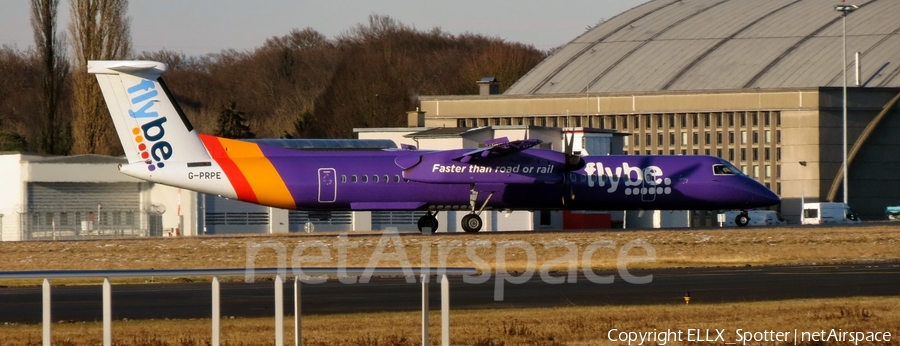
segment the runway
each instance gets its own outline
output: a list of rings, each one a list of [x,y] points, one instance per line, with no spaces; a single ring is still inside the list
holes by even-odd
[[[633,275],[640,277],[652,274],[652,283],[634,284],[626,282],[614,272],[596,273],[600,275],[617,275],[613,284],[599,284],[588,281],[583,274],[579,274],[575,283],[550,284],[543,282],[537,272],[528,282],[521,284],[504,283],[504,301],[494,301],[496,277],[481,284],[464,283],[461,277],[451,277],[451,309],[484,309],[571,306],[641,305],[646,304],[684,304],[683,296],[689,291],[692,297],[691,304],[701,304],[813,298],[841,298],[857,296],[888,296],[900,294],[900,263],[882,264],[845,265],[667,269],[632,271]],[[319,284],[302,284],[302,308],[304,314],[319,314],[384,311],[418,311],[421,307],[420,283],[407,283],[405,278],[374,278],[368,283],[345,284],[334,280]],[[209,282],[193,283],[112,285],[113,319],[156,319],[209,318],[211,295]],[[251,283],[221,283],[222,316],[247,317],[273,316],[274,282],[268,280]],[[102,319],[101,302],[101,285],[94,286],[54,286],[52,296],[54,321],[98,321]],[[41,319],[41,287],[1,287],[0,292],[0,323],[38,323]],[[285,284],[285,312],[293,312],[293,280]],[[430,295],[432,308],[439,308],[440,286],[432,279]]]

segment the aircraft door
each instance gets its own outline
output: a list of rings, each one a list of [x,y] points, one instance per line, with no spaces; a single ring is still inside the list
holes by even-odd
[[[335,202],[337,189],[336,172],[334,168],[320,168],[318,171],[318,202],[323,203],[331,203]]]

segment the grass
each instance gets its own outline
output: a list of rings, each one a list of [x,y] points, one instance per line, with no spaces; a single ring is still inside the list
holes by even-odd
[[[372,263],[382,266],[399,266],[405,263],[395,260],[372,262],[373,254],[393,255],[401,250],[412,267],[422,265],[424,257],[432,265],[480,267],[467,252],[467,247],[493,269],[497,263],[498,244],[517,244],[534,250],[533,265],[539,268],[547,261],[571,256],[580,268],[607,269],[616,268],[617,253],[627,242],[644,241],[655,250],[656,261],[633,264],[629,267],[661,268],[715,266],[778,265],[897,261],[900,257],[900,228],[877,225],[864,227],[788,228],[764,228],[658,231],[619,231],[568,233],[497,233],[473,235],[405,235],[401,237],[381,237],[377,234],[355,232],[350,235],[366,234],[370,236],[343,238],[347,243],[345,262],[347,266],[365,266]],[[255,244],[264,246],[250,260],[257,267],[279,266],[278,247],[286,260],[285,265],[331,267],[339,265],[339,239],[337,234],[291,234],[244,237],[213,236],[207,237],[67,241],[57,242],[48,241],[0,242],[0,271],[65,269],[123,269],[242,268],[248,265],[248,255]],[[529,253],[515,246],[508,246],[504,257],[507,270],[525,270],[529,265]],[[613,242],[616,249],[600,248],[590,256],[590,264],[582,260],[585,249],[599,241]],[[631,249],[630,255],[646,255],[648,248]],[[557,263],[551,266],[556,269],[566,269],[566,263]],[[546,247],[555,243],[571,246]],[[402,243],[402,248],[394,247],[396,241]],[[303,249],[301,246],[320,245]]]
[[[824,299],[722,304],[704,304],[695,301],[690,305],[615,306],[569,307],[537,309],[455,310],[451,313],[451,343],[459,345],[580,345],[627,344],[610,342],[607,335],[610,330],[646,332],[671,330],[683,332],[682,339],[686,339],[688,329],[725,329],[725,342],[736,342],[735,332],[738,328],[748,331],[816,332],[833,328],[845,331],[887,331],[897,336],[900,317],[900,297],[863,297],[834,300]],[[418,312],[394,312],[303,316],[304,345],[418,345],[420,337],[420,317]],[[153,346],[176,345],[207,345],[210,340],[210,321],[206,319],[181,320],[115,321],[113,325],[113,339],[116,345]],[[223,345],[271,345],[274,339],[273,318],[223,319],[221,339]],[[77,345],[100,344],[102,325],[94,322],[57,324],[53,325],[54,345]],[[4,345],[39,345],[41,325],[0,325],[0,338]],[[436,311],[430,314],[431,344],[440,344],[440,313]],[[285,343],[293,344],[292,323],[285,324]],[[800,345],[847,345],[847,342],[801,342]],[[672,342],[668,345],[684,345],[690,342]],[[778,343],[764,342],[752,345],[774,345]]]
[[[492,270],[503,257],[508,271],[522,271],[533,265],[538,268],[555,259],[572,259],[579,268],[615,269],[618,252],[628,242],[641,241],[650,245],[632,249],[628,255],[646,255],[651,246],[656,260],[629,265],[643,268],[854,263],[859,262],[895,262],[900,260],[900,227],[873,225],[861,227],[795,228],[765,228],[658,231],[615,231],[572,233],[502,233],[471,235],[406,235],[396,238],[373,235],[338,238],[336,234],[300,234],[233,237],[223,236],[168,239],[164,238],[51,242],[45,241],[0,243],[0,270],[236,268],[245,267],[255,243],[269,246],[257,252],[251,263],[258,267],[277,267],[279,250],[287,259],[284,265],[339,266],[339,239],[348,242],[344,264],[348,266],[367,266],[375,254],[399,254],[401,249],[410,265],[480,266],[466,251],[467,247]],[[614,344],[605,338],[611,328],[634,331],[699,328],[727,328],[732,342],[734,329],[819,331],[833,328],[864,331],[888,331],[899,335],[900,297],[866,297],[860,298],[808,300],[704,305],[696,300],[690,305],[568,307],[547,309],[462,310],[452,311],[453,343],[468,345],[581,345]],[[304,316],[304,345],[411,345],[419,343],[420,325],[418,312]],[[114,338],[117,345],[208,345],[210,320],[188,320],[115,321]],[[223,345],[271,345],[274,335],[271,318],[223,319]],[[54,345],[100,344],[101,326],[95,323],[58,323],[54,325]],[[2,345],[40,345],[40,325],[0,325]],[[431,314],[432,344],[439,344],[439,314]],[[600,240],[614,245],[614,249],[601,247],[586,259],[581,255]],[[406,264],[394,259],[377,263],[380,267]],[[510,245],[504,256],[497,255],[500,244]],[[563,270],[568,263],[556,261],[551,267]],[[40,284],[36,280],[1,284]],[[810,346],[848,343],[802,343]],[[288,324],[286,340],[292,340],[291,328]],[[530,253],[522,248],[533,249],[533,261],[529,261]]]

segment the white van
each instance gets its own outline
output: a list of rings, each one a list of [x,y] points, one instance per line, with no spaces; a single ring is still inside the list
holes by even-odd
[[[749,221],[743,225],[736,223],[737,216],[741,214],[741,211],[730,211],[719,214],[719,220],[721,220],[722,227],[747,226],[770,226],[783,225],[787,224],[786,220],[776,211],[770,210],[752,210],[747,213]]]
[[[802,219],[801,223],[805,225],[832,224],[853,224],[862,223],[859,218],[846,204],[838,202],[822,202],[818,203],[803,203]]]

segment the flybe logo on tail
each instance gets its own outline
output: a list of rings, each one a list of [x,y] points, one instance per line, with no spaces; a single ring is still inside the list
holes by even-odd
[[[163,125],[167,121],[167,117],[159,117],[158,112],[154,110],[155,98],[159,93],[156,89],[156,85],[152,80],[142,79],[136,84],[126,89],[131,103],[131,108],[128,112],[131,117],[136,119],[157,118],[131,130],[138,148],[140,157],[144,159],[149,171],[165,167],[164,161],[169,159],[173,153],[172,145],[164,140],[165,132]]]

